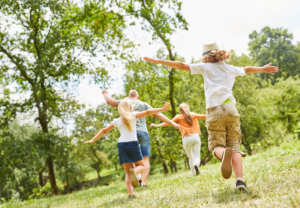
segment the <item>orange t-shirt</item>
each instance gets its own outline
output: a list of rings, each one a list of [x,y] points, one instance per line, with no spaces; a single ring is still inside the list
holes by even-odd
[[[174,122],[179,124],[180,125],[181,135],[182,133],[182,138],[185,136],[192,134],[197,133],[200,135],[201,135],[201,133],[197,119],[206,119],[206,114],[198,114],[191,112],[191,116],[193,121],[193,125],[190,125],[185,119],[182,114],[177,115],[171,120]]]

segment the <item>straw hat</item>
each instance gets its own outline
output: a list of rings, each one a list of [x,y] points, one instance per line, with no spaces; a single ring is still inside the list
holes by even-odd
[[[203,47],[203,57],[210,53],[210,52],[215,50],[219,50],[219,45],[218,47],[217,43],[213,43],[211,44],[204,44]]]

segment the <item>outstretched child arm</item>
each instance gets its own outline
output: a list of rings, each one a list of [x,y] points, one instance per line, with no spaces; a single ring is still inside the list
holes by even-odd
[[[189,65],[178,61],[173,61],[161,60],[157,60],[146,57],[144,57],[144,60],[148,61],[153,64],[160,64],[173,68],[180,70],[189,71],[190,73],[190,69]]]
[[[89,141],[85,141],[84,143],[86,144],[87,143],[93,143],[100,138],[105,135],[109,132],[115,127],[113,126],[115,125],[111,124],[110,125],[100,130],[94,137],[94,138]]]
[[[150,126],[150,128],[155,127],[165,127],[170,125],[171,124],[165,123],[157,124],[157,125],[153,123],[151,123]]]
[[[170,105],[169,103],[166,103],[163,108],[157,108],[149,109],[145,111],[136,113],[136,118],[140,118],[148,116],[154,114],[164,111],[168,111],[168,109]]]
[[[274,66],[271,66],[272,63],[270,63],[268,64],[263,67],[251,67],[253,66],[244,67],[244,70],[246,74],[253,73],[260,73],[264,72],[269,74],[274,75],[274,72],[278,72],[278,67]]]
[[[199,119],[206,119],[206,114],[196,114],[196,118]]]
[[[153,123],[150,124],[150,128],[155,127],[165,127],[171,125],[165,122],[157,125]],[[178,116],[175,116],[172,120],[172,122],[177,123],[178,121]],[[180,126],[181,125],[177,124],[179,127],[178,129],[180,129]]]

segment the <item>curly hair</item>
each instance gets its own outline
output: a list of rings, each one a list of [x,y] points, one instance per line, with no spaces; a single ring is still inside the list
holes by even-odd
[[[216,63],[221,61],[228,60],[230,58],[231,54],[229,51],[221,50],[215,50],[217,51],[212,51],[208,54],[202,58],[202,63]]]

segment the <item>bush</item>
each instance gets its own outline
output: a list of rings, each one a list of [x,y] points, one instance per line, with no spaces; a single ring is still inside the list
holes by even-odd
[[[52,194],[50,182],[47,182],[45,186],[38,188],[34,188],[33,191],[33,195],[32,193],[29,197],[29,199],[39,198],[42,198],[52,196]],[[58,189],[59,193],[63,193],[64,187],[62,182],[58,181],[56,181],[56,182]]]

